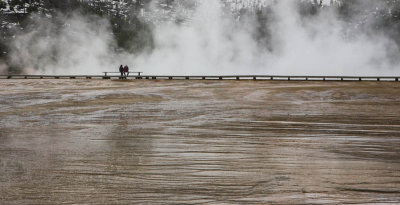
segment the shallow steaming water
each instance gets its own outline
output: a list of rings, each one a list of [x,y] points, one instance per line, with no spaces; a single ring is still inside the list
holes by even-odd
[[[280,82],[258,81],[159,81],[59,80],[0,80],[0,204],[119,204],[123,203],[148,204],[182,203],[189,204],[222,204],[293,203],[300,204],[323,203],[400,203],[400,84],[381,82]]]

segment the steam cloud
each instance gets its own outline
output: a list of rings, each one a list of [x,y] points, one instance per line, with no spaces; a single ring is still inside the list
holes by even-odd
[[[58,30],[49,22],[37,22],[28,34],[18,35],[13,43],[13,62],[24,66],[29,73],[63,74],[99,74],[103,71],[117,70],[119,64],[128,64],[135,70],[143,71],[147,74],[208,74],[277,74],[300,75],[399,75],[400,65],[395,59],[399,57],[398,50],[395,42],[379,32],[361,32],[351,28],[347,23],[340,19],[334,9],[328,9],[319,13],[317,17],[304,19],[300,16],[296,1],[288,0],[280,0],[273,4],[273,21],[265,25],[270,33],[268,40],[268,49],[255,38],[255,31],[256,23],[252,17],[242,17],[240,21],[232,15],[227,14],[223,9],[220,2],[215,0],[203,0],[194,11],[189,26],[172,23],[165,23],[155,26],[153,33],[155,44],[155,50],[137,55],[115,52],[115,45],[108,21],[95,17],[84,17],[77,15],[68,18],[61,16],[57,19],[63,22],[65,26]]]
[[[107,68],[115,67],[115,53],[111,51],[114,44],[108,21],[94,16],[84,18],[77,13],[69,17],[57,16],[55,19],[62,22],[62,28],[57,27],[53,21],[43,21],[43,18],[39,19],[35,17],[34,22],[30,30],[27,34],[18,35],[12,45],[12,58],[13,63],[24,67],[27,73],[65,74],[97,74]]]

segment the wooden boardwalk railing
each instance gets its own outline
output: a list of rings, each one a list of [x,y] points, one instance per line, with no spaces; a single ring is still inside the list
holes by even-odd
[[[18,75],[11,74],[7,75],[0,75],[0,79],[133,79],[166,80],[273,80],[296,81],[384,81],[399,82],[400,76],[289,76],[267,75],[217,75],[207,76],[197,75],[193,76],[187,75],[142,75],[124,76],[122,77],[118,75]]]
[[[142,75],[140,74],[144,72],[134,71],[132,72],[127,72],[129,77],[129,74],[133,73],[134,75],[135,73],[139,76],[140,76]],[[108,76],[109,73],[114,74],[119,74],[122,72],[101,72],[104,73],[104,76]]]

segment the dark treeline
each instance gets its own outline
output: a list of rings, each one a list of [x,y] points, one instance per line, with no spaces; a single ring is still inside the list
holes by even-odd
[[[51,20],[54,16],[61,14],[68,16],[77,13],[84,15],[96,15],[108,18],[119,47],[127,51],[132,52],[139,51],[152,43],[150,38],[150,28],[148,24],[138,19],[139,12],[151,1],[149,0],[128,1],[112,1],[86,0],[65,0],[61,1],[57,0],[8,0],[9,12],[6,14],[2,11],[2,23],[3,21],[2,31],[5,37],[10,37],[10,34],[15,33],[15,29],[23,29],[32,22],[28,15],[32,13],[41,15],[42,18],[47,18]],[[5,9],[6,1],[2,1],[1,8]],[[18,26],[6,26],[11,23]],[[118,6],[121,2],[123,3],[123,7]],[[4,42],[2,48],[4,51]]]
[[[52,21],[57,21],[54,16],[61,14],[67,16],[76,13],[83,15],[93,15],[108,18],[110,23],[117,47],[116,49],[132,53],[138,53],[153,48],[152,29],[152,22],[143,20],[140,16],[147,10],[149,5],[152,0],[111,0],[106,1],[92,0],[0,0],[0,64],[6,62],[9,51],[9,47],[8,43],[12,41],[15,34],[27,31],[32,23],[31,14]],[[388,36],[400,45],[400,0],[331,0],[327,5],[320,0],[298,0],[299,12],[304,19],[311,18],[320,18],[319,14],[325,10],[333,9],[337,12],[339,17],[363,32],[379,32]],[[238,9],[237,5],[229,9],[236,8],[232,12],[244,20],[247,15],[256,21],[254,37],[267,49],[271,51],[272,47],[269,43],[271,35],[270,29],[267,25],[274,21],[274,8],[272,5],[263,7],[250,7]],[[178,3],[190,2],[190,0],[153,0],[157,2],[161,9],[171,9]]]

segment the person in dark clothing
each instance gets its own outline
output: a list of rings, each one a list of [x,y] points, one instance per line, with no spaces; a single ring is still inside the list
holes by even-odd
[[[121,75],[122,78],[124,72],[124,68],[122,64],[121,66],[120,64],[119,71]]]
[[[129,67],[126,65],[125,64],[124,70],[125,76],[129,76]]]

